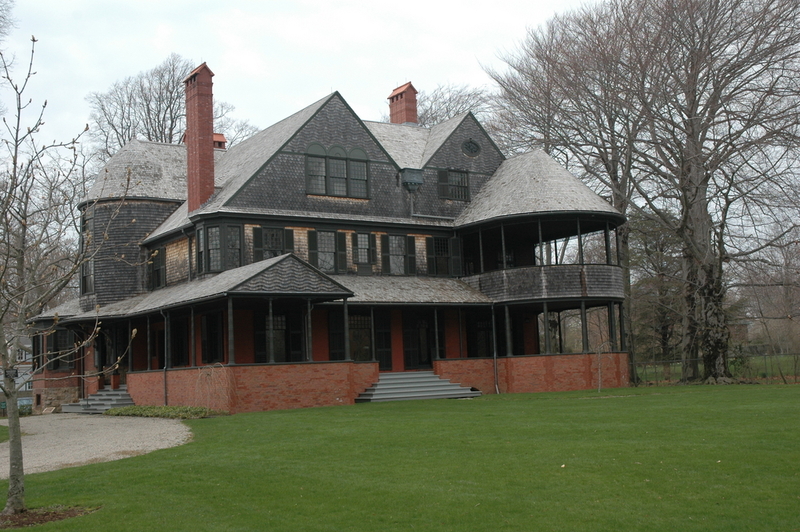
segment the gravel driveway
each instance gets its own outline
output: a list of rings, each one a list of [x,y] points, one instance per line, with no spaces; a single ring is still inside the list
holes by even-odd
[[[191,433],[188,427],[178,420],[166,419],[59,413],[55,414],[22,417],[21,421],[24,467],[25,473],[33,473],[114,460],[147,453],[155,450],[181,445],[191,439]],[[8,477],[9,446],[7,441],[0,444],[0,480]],[[0,424],[7,426],[7,420],[3,419]]]

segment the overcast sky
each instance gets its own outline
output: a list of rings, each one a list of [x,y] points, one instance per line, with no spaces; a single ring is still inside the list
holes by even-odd
[[[17,0],[13,13],[16,25],[3,45],[5,55],[16,57],[16,74],[22,75],[33,34],[37,39],[35,66],[37,72],[29,95],[37,106],[47,99],[45,138],[68,139],[82,130],[90,114],[85,98],[90,92],[107,90],[114,81],[154,67],[174,51],[197,64],[206,62],[214,73],[214,98],[235,105],[234,117],[264,128],[337,90],[363,119],[376,121],[388,112],[387,98],[392,89],[410,80],[418,90],[432,90],[439,84],[491,85],[483,67],[503,68],[502,55],[517,48],[529,28],[543,24],[551,15],[579,7],[584,0],[410,0],[388,1],[344,0],[249,1],[203,0]],[[8,91],[3,91],[3,102],[9,107]]]

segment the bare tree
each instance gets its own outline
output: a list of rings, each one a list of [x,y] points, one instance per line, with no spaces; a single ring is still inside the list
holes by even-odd
[[[682,244],[685,310],[682,330],[684,355],[691,358],[702,353],[706,377],[727,378],[728,331],[725,314],[725,265],[769,245],[782,208],[795,199],[792,171],[800,113],[797,77],[800,60],[800,4],[793,0],[611,0],[556,19],[548,26],[530,34],[523,51],[509,60],[510,74],[495,74],[507,112],[521,112],[543,101],[538,94],[531,101],[524,92],[537,93],[526,83],[514,84],[522,71],[530,77],[539,71],[546,73],[548,115],[533,122],[523,122],[523,135],[533,132],[568,157],[577,158],[584,170],[630,207],[643,211],[680,238]]]
[[[5,85],[13,97],[10,116],[3,117],[2,146],[0,177],[0,361],[3,373],[0,387],[5,395],[8,413],[10,461],[8,497],[3,514],[25,511],[23,458],[17,398],[22,383],[15,379],[19,366],[16,353],[32,349],[27,341],[32,335],[28,320],[39,313],[59,296],[91,256],[79,251],[80,219],[74,206],[85,193],[85,177],[77,146],[78,137],[67,142],[40,143],[38,135],[47,102],[37,107],[24,95],[34,75],[33,63],[36,40],[32,38],[32,45],[27,69],[19,82],[12,75],[9,60],[0,52],[0,70]],[[95,332],[88,332],[83,341],[51,354],[51,359],[70,357],[93,340]]]
[[[479,120],[486,118],[489,111],[489,104],[487,92],[481,88],[473,88],[466,85],[458,85],[448,84],[446,85],[438,85],[432,92],[420,91],[417,96],[418,104],[418,122],[421,126],[430,127],[460,114],[468,112],[472,112]]]
[[[107,92],[92,92],[86,98],[91,108],[91,124],[90,135],[100,154],[100,159],[105,161],[131,139],[138,138],[154,142],[179,143],[185,130],[185,98],[183,80],[194,68],[194,62],[174,53],[155,68],[115,82]],[[234,120],[229,116],[235,107],[219,101],[215,106],[216,131],[226,135],[230,146],[254,134],[258,129],[245,120]]]

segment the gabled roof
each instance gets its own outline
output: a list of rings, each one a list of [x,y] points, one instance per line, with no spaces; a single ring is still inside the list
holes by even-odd
[[[352,297],[352,292],[330,277],[291,254],[280,256],[222,272],[211,277],[157,290],[103,307],[96,311],[73,314],[62,321],[83,321],[91,319],[142,315],[163,310],[219,299],[231,295],[275,297],[299,297],[325,301]],[[54,309],[37,317],[43,319],[53,316]]]
[[[590,189],[542,150],[535,150],[504,161],[492,177],[477,194],[456,220],[456,227],[463,227],[492,220],[524,215],[575,212],[595,213],[604,214],[623,221],[622,215],[612,206]]]
[[[456,116],[430,128],[405,124],[395,124],[380,122],[364,122],[368,129],[383,146],[400,168],[411,168],[420,169],[425,167],[430,160],[449,137],[471,113],[466,112]]]

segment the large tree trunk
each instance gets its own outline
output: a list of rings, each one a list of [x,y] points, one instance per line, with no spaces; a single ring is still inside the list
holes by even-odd
[[[2,514],[6,515],[20,513],[26,510],[24,499],[25,492],[22,448],[20,422],[17,401],[16,383],[13,378],[4,375],[4,381],[5,395],[7,407],[9,438],[9,472],[7,502]]]
[[[704,326],[702,338],[702,345],[704,369],[704,377],[717,379],[724,378],[730,378],[727,356],[730,334],[723,306],[724,288],[721,278],[721,271],[713,264],[703,266],[704,276],[704,281],[701,292],[701,296],[703,300],[703,318]]]

